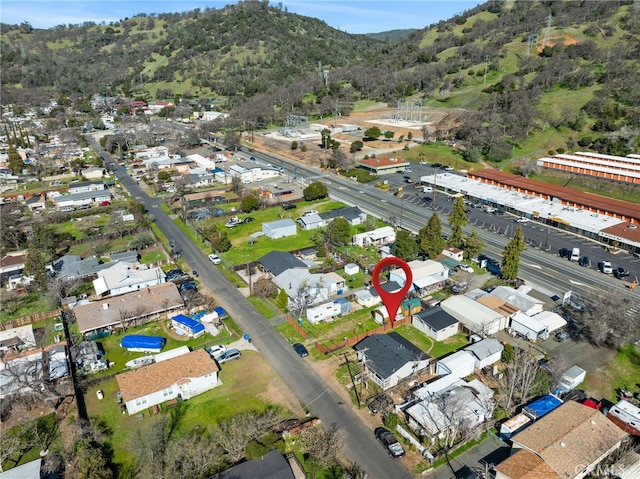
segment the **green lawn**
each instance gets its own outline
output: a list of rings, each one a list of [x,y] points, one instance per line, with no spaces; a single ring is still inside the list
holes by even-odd
[[[8,313],[4,312],[0,313],[0,322],[7,321],[23,317],[54,310],[50,302],[45,295],[38,293],[32,293],[20,298],[19,306],[15,311]],[[2,295],[6,294],[6,290],[3,290],[0,296],[0,301],[4,301]]]
[[[640,348],[633,345],[628,345],[618,351],[614,361],[592,373],[588,373],[585,379],[584,385],[584,389],[589,391],[597,398],[603,398],[616,402],[619,396],[618,391],[623,388],[636,391],[640,382]]]

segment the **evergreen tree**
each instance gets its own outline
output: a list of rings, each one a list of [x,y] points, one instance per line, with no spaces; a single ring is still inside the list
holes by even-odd
[[[506,246],[503,253],[503,257],[501,266],[502,274],[502,278],[511,281],[515,280],[518,277],[520,258],[521,253],[525,250],[524,235],[521,226],[518,227],[514,236]]]
[[[477,230],[473,229],[470,235],[464,238],[464,258],[467,259],[477,258],[484,249],[485,247],[485,243]]]
[[[8,165],[14,174],[15,175],[19,175],[24,167],[24,163],[21,156],[18,152],[15,144],[11,143],[8,150]]]
[[[449,222],[452,227],[452,234],[448,241],[449,246],[460,248],[463,246],[464,242],[463,227],[467,224],[468,220],[465,211],[465,207],[463,197],[459,196],[454,201],[452,210],[449,216]]]
[[[430,258],[433,258],[442,252],[446,244],[445,240],[442,236],[442,225],[438,214],[434,213],[424,227],[420,229],[418,236],[419,246],[421,251]]]
[[[418,243],[411,233],[405,230],[400,230],[396,235],[396,239],[391,250],[391,254],[406,261],[411,261],[416,259],[418,252]]]
[[[43,288],[46,286],[47,276],[45,265],[45,260],[41,249],[34,233],[28,245],[23,272],[24,276],[32,276],[39,288]]]
[[[342,246],[349,242],[351,237],[351,228],[347,220],[343,218],[335,218],[327,227],[325,231],[325,238],[328,243],[337,246]]]

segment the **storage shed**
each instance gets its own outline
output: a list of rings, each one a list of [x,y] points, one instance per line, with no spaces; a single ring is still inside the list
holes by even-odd
[[[562,375],[559,380],[559,388],[564,392],[568,392],[574,389],[581,384],[584,380],[586,376],[586,371],[578,366],[573,366],[564,373]]]
[[[180,314],[181,315],[174,316],[171,320],[172,327],[179,333],[180,330],[185,334],[191,337],[196,338],[201,336],[205,333],[205,329],[203,324],[194,320],[188,316]]]
[[[121,347],[125,348],[133,352],[153,352],[160,353],[165,344],[166,341],[164,337],[137,335],[129,335],[123,337],[120,343]]]
[[[281,220],[265,223],[262,224],[262,230],[264,234],[268,237],[272,239],[276,239],[289,236],[294,236],[297,232],[296,223],[290,219]]]
[[[540,339],[547,339],[549,334],[547,327],[536,319],[523,313],[519,312],[512,316],[511,328],[516,332],[520,334],[530,341],[534,342]]]
[[[551,333],[555,331],[563,328],[567,325],[567,321],[558,314],[554,312],[550,311],[543,311],[533,316],[532,317],[547,327],[548,332]]]
[[[350,263],[344,266],[344,271],[346,275],[354,275],[358,273],[360,269],[358,265],[354,263]]]
[[[524,413],[520,413],[504,422],[500,427],[500,438],[504,440],[509,439],[515,434],[520,431],[526,427],[532,422],[530,418],[526,415]]]
[[[468,351],[463,350],[454,353],[442,359],[438,360],[436,367],[436,375],[445,375],[450,374],[458,378],[462,378],[470,375],[474,372],[475,366],[475,358],[473,354]]]
[[[458,332],[459,322],[453,317],[444,311],[439,307],[430,307],[419,312],[412,316],[412,325],[417,329],[437,341],[442,341],[454,335]]]

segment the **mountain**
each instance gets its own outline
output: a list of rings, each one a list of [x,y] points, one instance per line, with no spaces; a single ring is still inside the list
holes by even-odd
[[[344,115],[359,100],[373,100],[395,105],[400,98],[445,110],[449,113],[437,126],[434,138],[458,144],[468,161],[487,160],[497,162],[513,156],[523,157],[546,150],[593,148],[605,153],[624,154],[640,148],[640,8],[635,1],[509,1],[493,0],[452,18],[413,32],[393,42],[388,34],[384,41],[365,35],[351,35],[331,28],[322,21],[290,13],[262,2],[243,2],[220,9],[195,10],[181,14],[142,15],[110,25],[84,24],[37,31],[24,26],[2,26],[0,69],[4,102],[19,98],[34,103],[45,101],[39,91],[67,95],[79,105],[91,94],[117,95],[145,99],[191,99],[198,108],[215,103],[217,107],[231,110],[236,121],[260,126],[284,124],[289,114],[317,117],[333,113],[337,103]]]
[[[382,41],[388,41],[392,43],[396,43],[412,34],[418,30],[414,29],[397,29],[388,31],[376,33],[368,33],[367,36]]]

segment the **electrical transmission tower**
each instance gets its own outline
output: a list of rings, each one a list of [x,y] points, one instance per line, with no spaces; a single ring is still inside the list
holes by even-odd
[[[544,38],[542,44],[542,49],[543,49],[550,44],[552,16],[550,13],[547,18],[547,26],[546,26]]]
[[[526,55],[528,58],[531,54],[531,47],[533,46],[535,51],[537,46],[538,36],[538,34],[530,34],[527,38],[527,42]]]

